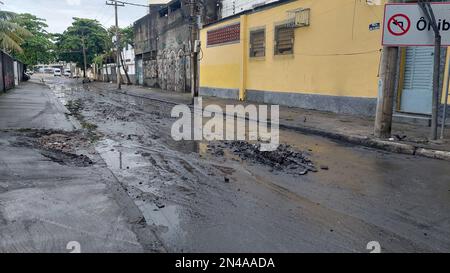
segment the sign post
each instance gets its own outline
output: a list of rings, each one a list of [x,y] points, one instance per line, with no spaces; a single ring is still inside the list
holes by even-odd
[[[440,72],[441,43],[440,26],[438,26],[435,15],[431,6],[430,3],[419,0],[419,5],[425,15],[427,19],[430,23],[434,32],[435,38],[434,66],[433,77],[433,85],[432,108],[432,113],[431,136],[431,140],[437,140],[438,134],[438,117],[440,98],[439,94]]]
[[[387,4],[385,7],[385,15],[383,33],[383,46],[435,46],[434,59],[432,109],[432,121],[431,140],[437,140],[438,134],[438,113],[440,101],[439,82],[440,84],[440,66],[441,46],[450,46],[450,3],[431,3],[421,0],[417,3],[407,4]]]
[[[427,3],[420,2],[418,3],[412,3],[404,4],[398,3],[386,4],[385,9],[382,46],[435,46],[435,34],[434,24],[442,37],[442,46],[450,46],[450,2],[434,3]],[[423,8],[429,6],[426,10],[427,14]],[[434,17],[436,25],[434,23],[433,17]]]

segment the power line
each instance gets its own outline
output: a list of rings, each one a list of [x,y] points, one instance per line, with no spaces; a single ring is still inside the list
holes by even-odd
[[[150,6],[148,5],[140,4],[136,3],[121,1],[111,0],[111,2],[116,2],[123,5],[128,5],[132,6],[143,7],[147,8]]]

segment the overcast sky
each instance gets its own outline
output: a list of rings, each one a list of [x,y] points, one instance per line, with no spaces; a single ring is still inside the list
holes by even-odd
[[[42,18],[46,19],[49,26],[48,31],[54,33],[62,33],[67,27],[71,25],[73,17],[96,19],[104,26],[108,27],[114,24],[114,7],[105,5],[106,0],[2,0],[5,4],[0,6],[1,10],[7,10],[19,13],[30,13]],[[127,6],[119,8],[119,22],[120,26],[124,27],[129,25],[146,14],[148,10],[144,7]],[[124,0],[122,1],[148,5],[149,0]],[[164,3],[169,1],[163,0],[152,0],[151,3]]]

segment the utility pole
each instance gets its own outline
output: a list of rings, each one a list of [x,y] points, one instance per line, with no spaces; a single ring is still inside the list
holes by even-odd
[[[197,41],[199,40],[198,35],[198,31],[197,10],[198,6],[197,5],[197,0],[190,0],[189,5],[190,3],[190,17],[191,39],[191,92],[193,101],[198,95],[198,80],[197,82],[198,76],[198,46]]]
[[[83,59],[84,65],[83,78],[86,79],[87,63],[86,48],[85,41],[84,32],[82,32],[82,38],[81,36],[82,43]]]
[[[430,3],[422,0],[419,0],[418,4],[422,10],[426,17],[426,18],[430,23],[432,27],[435,34],[435,41],[434,60],[433,83],[432,108],[432,110],[431,137],[430,135],[431,140],[437,140],[438,136],[438,124],[439,120],[438,112],[439,114],[440,94],[439,88],[440,86],[440,74],[441,52],[441,37],[438,25],[433,11]]]
[[[119,2],[115,0],[111,0],[113,1],[106,2],[106,5],[114,5],[115,11],[115,22],[116,50],[116,71],[117,85],[117,89],[121,90],[121,80],[120,61],[120,56],[121,52],[120,43],[120,37],[118,19],[118,6],[122,6],[121,7],[125,6],[123,2],[117,3]]]
[[[376,113],[375,128],[374,132],[376,137],[383,138],[390,138],[392,130],[392,123],[394,99],[396,77],[397,71],[398,51],[399,53],[398,47],[393,47],[385,46],[382,51],[382,55],[379,79],[379,86],[378,84],[379,92]],[[389,0],[388,3],[396,3],[402,1],[394,0]]]

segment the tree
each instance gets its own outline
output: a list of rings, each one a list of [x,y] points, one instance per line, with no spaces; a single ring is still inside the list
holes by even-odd
[[[0,11],[0,46],[3,50],[11,52],[12,51],[22,52],[23,50],[21,46],[25,38],[33,36],[27,29],[26,29],[17,24],[14,20],[17,18],[17,14],[12,12],[6,11]]]
[[[130,45],[134,48],[134,31],[132,26],[130,26],[123,28],[119,28],[121,46],[121,48],[127,47],[125,46]],[[115,26],[111,26],[108,30],[108,34],[110,39],[110,41],[112,41],[116,33],[116,28]],[[113,47],[115,46],[111,43],[110,46]]]
[[[127,45],[128,44],[134,47],[134,30],[132,26],[128,26],[128,27],[121,29],[121,40],[123,43],[123,45]]]
[[[52,41],[53,35],[48,33],[45,29],[49,26],[45,22],[45,20],[37,17],[33,15],[25,13],[27,14],[20,14],[14,18],[14,22],[18,25],[28,30],[32,35],[32,36],[25,38],[21,46],[23,51],[19,52],[15,50],[13,52],[14,57],[15,57],[22,62],[29,65],[35,65],[39,63],[49,63],[55,60],[54,48],[54,44]]]
[[[105,52],[108,48],[107,44],[108,42],[108,33],[100,24],[97,20],[78,18],[73,18],[74,22],[67,29],[63,34],[57,36],[57,40],[56,44],[59,57],[60,60],[70,62],[76,62],[79,67],[83,67],[84,62],[83,55],[83,46],[86,50],[86,57],[88,66],[91,64],[96,56]]]

